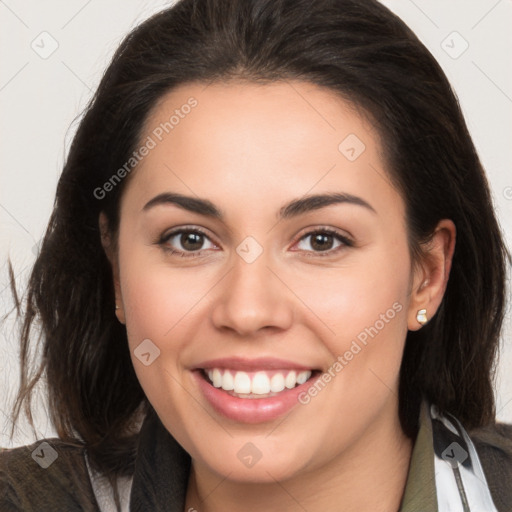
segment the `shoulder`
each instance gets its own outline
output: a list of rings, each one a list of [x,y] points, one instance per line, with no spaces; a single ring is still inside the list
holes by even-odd
[[[60,440],[55,437],[38,441],[30,445],[0,451],[0,509],[7,512],[22,511],[52,511],[56,510],[97,512],[99,510],[93,492],[85,460],[85,451],[83,446]]]
[[[474,444],[481,462],[487,481],[490,490],[498,510],[510,510],[512,505],[512,487],[510,484],[512,481],[512,424],[497,423],[492,425],[472,430],[469,434]]]

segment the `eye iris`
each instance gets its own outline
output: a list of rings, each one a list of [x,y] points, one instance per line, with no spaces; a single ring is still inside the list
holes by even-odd
[[[311,244],[314,249],[323,250],[327,250],[332,248],[333,236],[328,234],[317,233],[313,236],[313,240]]]
[[[180,242],[184,248],[192,251],[200,249],[203,243],[202,239],[203,235],[196,233],[189,232],[181,234]],[[190,243],[192,246],[189,245],[189,241]]]

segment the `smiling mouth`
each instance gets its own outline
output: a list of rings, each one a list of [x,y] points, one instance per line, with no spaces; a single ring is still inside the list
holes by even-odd
[[[209,384],[218,389],[223,391],[232,396],[247,399],[259,399],[277,396],[284,392],[295,388],[305,383],[318,375],[320,370],[289,370],[291,369],[262,370],[249,372],[223,368],[209,368],[200,370],[202,376]]]

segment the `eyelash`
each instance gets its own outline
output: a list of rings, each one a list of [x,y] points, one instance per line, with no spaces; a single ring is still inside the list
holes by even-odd
[[[317,228],[313,230],[305,233],[297,240],[296,244],[305,238],[319,234],[326,234],[331,235],[343,244],[336,248],[325,251],[306,251],[306,255],[309,257],[321,257],[332,256],[332,255],[345,247],[353,247],[354,245],[353,241],[331,228]],[[206,232],[198,228],[188,228],[184,227],[170,232],[163,235],[156,243],[171,255],[180,255],[181,257],[190,258],[200,257],[205,250],[199,250],[194,252],[188,251],[183,251],[172,249],[166,246],[167,242],[173,237],[185,233],[193,233],[202,235],[207,238],[210,239]],[[312,252],[314,254],[307,254]]]

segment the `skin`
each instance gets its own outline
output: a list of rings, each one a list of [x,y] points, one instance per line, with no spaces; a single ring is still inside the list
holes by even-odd
[[[141,140],[193,95],[199,103],[141,162],[130,177],[122,197],[117,244],[113,244],[104,215],[100,217],[104,245],[113,266],[119,321],[126,325],[133,363],[142,387],[166,428],[193,458],[185,510],[212,511],[238,510],[263,511],[274,510],[343,511],[356,510],[397,511],[404,491],[413,443],[402,432],[398,418],[398,389],[399,369],[407,331],[421,328],[415,314],[424,307],[430,319],[439,306],[446,286],[455,242],[455,226],[447,219],[439,224],[422,260],[413,265],[408,245],[404,201],[389,180],[377,132],[368,120],[332,92],[308,83],[277,82],[269,85],[231,82],[211,84],[185,84],[167,94],[148,117]],[[298,405],[278,420],[257,424],[238,423],[217,414],[203,397],[190,372],[204,360],[220,357],[278,357],[326,372],[365,328],[371,326],[396,303],[402,308],[307,405]],[[277,222],[277,213],[286,202],[306,195],[337,191],[363,198],[375,211],[353,204],[336,204]],[[163,192],[174,192],[210,200],[226,214],[223,221],[188,212],[171,203],[144,210],[144,204]],[[165,247],[187,252],[178,235],[163,245],[157,242],[163,233],[184,226],[206,230],[199,257],[172,255]],[[324,226],[352,239],[350,247],[333,238],[326,257],[307,233]],[[367,148],[351,163],[337,147],[350,134],[356,134]],[[147,367],[134,356],[135,348],[148,337],[160,350],[160,356]],[[264,252],[250,265],[235,250],[248,235],[255,239]],[[261,452],[261,459],[248,469],[236,454],[249,441]]]

